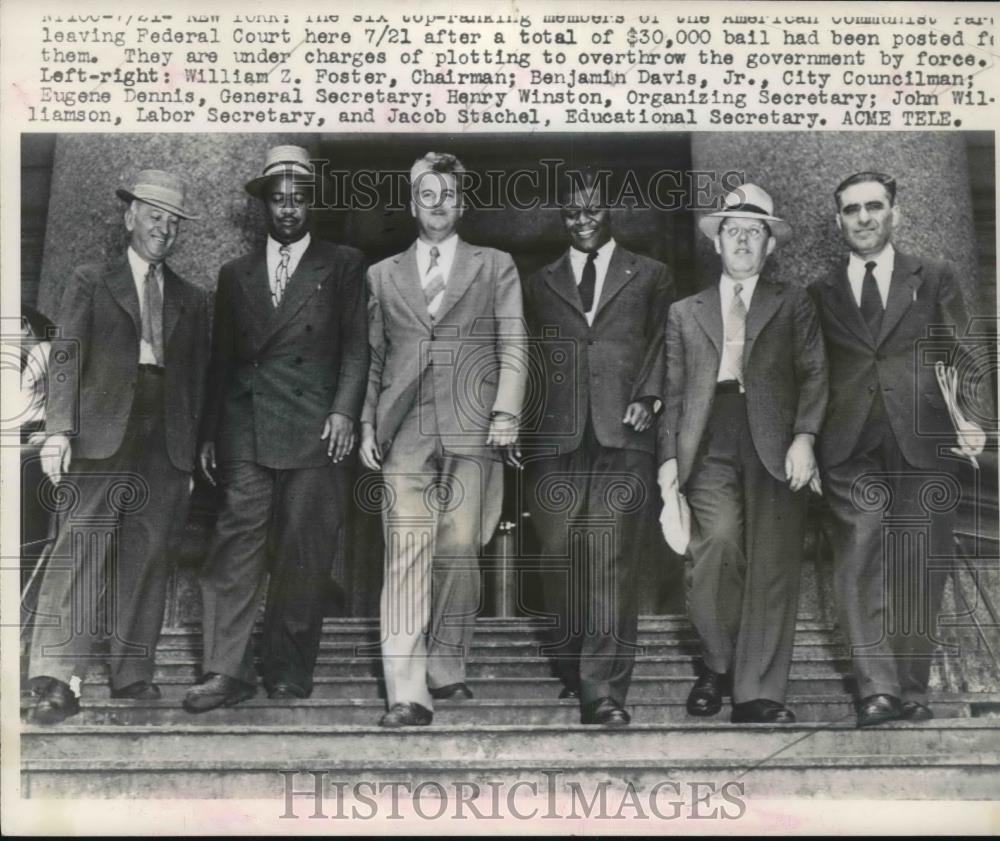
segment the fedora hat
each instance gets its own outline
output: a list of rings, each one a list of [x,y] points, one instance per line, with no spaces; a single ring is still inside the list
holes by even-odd
[[[290,176],[302,183],[312,183],[315,173],[307,150],[302,147],[291,145],[283,145],[270,148],[261,175],[251,180],[245,184],[245,190],[251,195],[257,198],[263,198],[262,191],[267,182],[273,177]]]
[[[699,228],[704,235],[713,240],[717,236],[722,220],[728,217],[735,218],[754,219],[767,223],[775,240],[780,244],[790,239],[792,234],[792,229],[789,223],[775,216],[773,212],[773,201],[770,195],[759,186],[752,184],[744,184],[726,195],[723,204],[723,208],[703,216],[699,221]]]
[[[125,202],[137,200],[156,207],[185,219],[196,220],[197,216],[185,207],[185,189],[182,180],[174,174],[159,170],[143,170],[136,175],[131,188],[116,188],[116,195]]]

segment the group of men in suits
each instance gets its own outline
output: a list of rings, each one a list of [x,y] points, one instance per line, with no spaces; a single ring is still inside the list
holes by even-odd
[[[891,586],[910,587],[913,580],[883,582],[882,514],[860,506],[857,483],[887,477],[902,509],[915,503],[919,476],[953,467],[938,451],[950,430],[943,401],[929,374],[914,366],[914,343],[940,322],[964,331],[967,318],[949,268],[892,251],[891,234],[899,216],[892,178],[868,171],[850,177],[836,189],[837,223],[851,251],[847,266],[807,289],[768,279],[766,258],[793,233],[762,188],[746,183],[698,223],[722,259],[719,284],[678,302],[668,268],[615,242],[605,181],[589,170],[570,180],[559,201],[569,247],[559,259],[522,281],[509,254],[461,240],[463,165],[451,154],[427,153],[410,169],[411,209],[418,237],[408,249],[367,269],[359,250],[313,240],[308,226],[316,173],[304,148],[279,145],[245,190],[264,204],[268,235],[265,246],[223,266],[219,274],[210,351],[207,296],[165,267],[181,219],[192,219],[179,178],[145,170],[122,196],[130,245],[125,258],[108,267],[82,266],[67,284],[57,319],[74,350],[55,364],[48,402],[46,471],[54,481],[72,477],[83,515],[113,520],[117,546],[80,545],[66,517],[41,588],[39,612],[62,621],[35,623],[31,655],[36,722],[56,723],[79,711],[79,682],[101,634],[100,610],[110,615],[112,691],[116,698],[156,699],[153,659],[163,614],[169,549],[184,519],[193,469],[221,488],[222,508],[202,575],[204,642],[202,678],[183,699],[192,714],[241,703],[258,692],[250,638],[265,586],[267,591],[260,657],[264,688],[273,700],[309,697],[322,627],[324,585],[342,561],[355,444],[363,465],[379,477],[385,560],[380,616],[387,727],[428,725],[436,701],[472,698],[464,672],[479,601],[479,555],[500,520],[504,460],[514,467],[539,541],[545,602],[555,621],[548,647],[567,698],[578,699],[583,724],[620,728],[631,721],[625,706],[637,645],[637,568],[655,488],[670,505],[683,493],[691,512],[688,606],[702,646],[702,668],[686,704],[691,715],[715,715],[730,694],[735,722],[788,723],[796,719],[784,703],[793,640],[808,488],[826,496],[841,626],[854,654],[860,727],[895,719],[924,720],[932,636],[887,634]],[[110,484],[134,476],[142,503],[114,508]],[[923,566],[933,618],[943,582]],[[917,403],[929,413],[938,437],[917,434]],[[982,450],[982,434],[960,437],[963,452]]]

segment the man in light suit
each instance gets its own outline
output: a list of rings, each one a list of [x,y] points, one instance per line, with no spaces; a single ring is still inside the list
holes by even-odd
[[[128,204],[124,215],[130,243],[124,256],[107,265],[80,265],[66,284],[55,320],[62,332],[50,361],[43,468],[52,481],[66,488],[57,499],[72,501],[72,508],[61,511],[61,526],[41,584],[29,670],[39,695],[32,714],[37,723],[57,723],[79,711],[78,686],[103,634],[110,635],[110,680],[113,698],[157,700],[161,693],[154,681],[154,656],[163,618],[170,565],[166,551],[185,523],[209,350],[207,296],[201,289],[177,276],[164,262],[175,244],[181,219],[197,219],[186,205],[182,180],[168,172],[149,170],[138,173],[133,186],[115,191]],[[108,550],[106,524],[111,523],[113,548]]]
[[[545,392],[531,446],[543,450],[526,464],[526,500],[547,568],[544,587],[547,607],[559,618],[553,649],[557,671],[565,683],[560,698],[580,698],[582,723],[609,726],[626,726],[631,719],[624,708],[637,646],[637,571],[649,499],[655,488],[655,442],[654,413],[662,399],[662,331],[673,294],[673,282],[665,265],[622,248],[611,235],[611,213],[598,172],[584,169],[565,195],[561,212],[571,248],[556,261],[528,278],[523,288],[530,331],[540,357]],[[580,542],[593,547],[591,558],[571,557],[571,520],[598,518],[583,529],[610,532],[611,544],[602,539]]]
[[[358,250],[313,239],[309,231],[309,204],[315,189],[313,166],[305,148],[281,145],[269,151],[262,174],[245,185],[247,192],[265,203],[268,231],[267,245],[221,267],[216,297],[212,357],[200,455],[201,467],[210,482],[222,485],[223,500],[209,556],[202,572],[204,645],[202,681],[187,692],[184,708],[195,713],[239,702],[256,694],[256,678],[250,641],[262,591],[268,583],[261,653],[263,683],[271,699],[308,698],[322,627],[324,590],[334,568],[344,560],[344,515],[352,488],[349,456],[355,444],[355,426],[363,401],[368,362],[363,257]]]
[[[712,239],[723,263],[720,283],[672,306],[666,333],[667,388],[662,418],[660,483],[665,495],[679,487],[686,493],[692,516],[688,610],[702,645],[704,668],[689,696],[686,709],[694,716],[717,714],[731,682],[733,723],[791,723],[796,719],[784,702],[795,628],[807,486],[820,490],[813,448],[827,402],[827,367],[815,309],[805,288],[772,282],[762,273],[768,255],[791,236],[791,226],[773,214],[772,198],[757,185],[747,184],[726,195],[723,208],[700,219],[701,232]]]
[[[430,152],[411,167],[411,211],[418,227],[418,239],[408,250],[374,265],[368,272],[371,363],[362,422],[360,455],[367,468],[381,471],[384,490],[385,577],[381,599],[382,656],[389,708],[379,723],[387,728],[431,723],[434,698],[459,700],[473,696],[465,683],[465,656],[471,644],[479,595],[478,554],[498,525],[502,496],[501,452],[515,444],[526,378],[525,339],[520,282],[513,262],[508,254],[462,241],[456,230],[463,211],[460,180],[465,171],[455,156]]]
[[[951,477],[962,457],[945,457],[956,436],[932,366],[923,363],[918,342],[930,338],[929,327],[952,328],[951,337],[933,342],[955,366],[969,319],[951,266],[894,250],[891,236],[901,217],[894,178],[879,172],[860,172],[845,179],[835,190],[836,221],[851,254],[832,274],[810,286],[818,310],[830,362],[831,396],[818,451],[828,507],[827,532],[834,559],[834,579],[841,629],[851,647],[858,690],[857,725],[864,727],[898,719],[921,721],[933,718],[926,696],[938,612],[947,568],[929,569],[931,555],[939,565],[954,555],[952,509],[959,499],[950,491],[939,510],[925,510],[921,490],[932,483],[955,492],[959,485]],[[887,517],[927,517],[931,537],[925,554],[915,542],[907,557],[892,557],[882,539]],[[966,455],[978,455],[986,438],[973,423],[958,439]],[[888,506],[878,504],[886,488]]]

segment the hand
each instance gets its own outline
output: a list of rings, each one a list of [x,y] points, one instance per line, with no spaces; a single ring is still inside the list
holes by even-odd
[[[677,490],[678,478],[678,463],[676,458],[672,458],[663,463],[659,469],[657,480],[661,490],[661,497],[666,499],[669,494]]]
[[[629,404],[622,422],[631,427],[637,432],[643,432],[650,427],[653,417],[653,413],[646,401],[638,400]]]
[[[72,458],[70,441],[65,435],[55,434],[46,438],[41,450],[42,458],[42,468],[44,472],[54,484],[58,484],[63,474],[68,471]]]
[[[511,414],[504,412],[496,412],[491,421],[485,445],[504,448],[513,446],[517,442],[518,428],[517,419]]]
[[[791,490],[795,492],[808,485],[818,493],[819,484],[818,469],[813,450],[813,436],[808,434],[796,435],[786,455],[785,462],[785,474]]]
[[[328,441],[327,454],[336,463],[341,462],[354,448],[356,441],[355,429],[353,420],[345,415],[337,413],[330,413],[325,419],[323,429],[320,438]]]
[[[516,443],[503,448],[503,457],[506,464],[519,470],[523,468],[523,459],[520,447]]]
[[[213,488],[217,483],[214,473],[217,467],[214,442],[209,441],[202,443],[199,453],[199,466],[201,474]]]
[[[987,438],[985,432],[975,423],[969,420],[965,420],[956,427],[960,454],[970,458],[982,454]]]
[[[374,425],[370,423],[363,422],[361,425],[361,440],[359,450],[359,455],[364,466],[369,469],[377,471],[381,469],[382,455],[376,437]]]

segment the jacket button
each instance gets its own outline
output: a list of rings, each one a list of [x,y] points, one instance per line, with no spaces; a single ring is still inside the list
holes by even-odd
[[[303,357],[296,357],[295,360],[295,364],[297,365],[301,365],[303,361]]]
[[[312,326],[313,325],[307,324],[305,328],[306,332],[311,332],[312,330]]]
[[[592,346],[596,344],[598,340],[594,339],[589,339],[587,344]]]
[[[297,388],[293,390],[293,394],[298,397],[302,395],[302,390],[298,388]]]
[[[258,361],[254,361],[252,364],[253,368],[255,368],[255,369],[259,367],[259,363]]]
[[[875,387],[870,385],[869,387],[868,385],[868,392],[870,393],[874,393],[876,389],[875,388]]]

